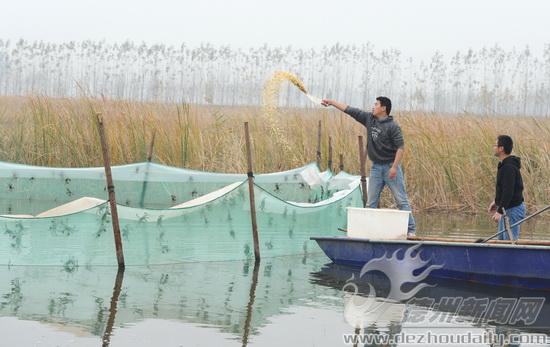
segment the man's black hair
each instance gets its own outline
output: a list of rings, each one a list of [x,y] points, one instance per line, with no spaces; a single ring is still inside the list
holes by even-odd
[[[377,96],[376,100],[379,101],[381,106],[385,106],[386,108],[386,114],[389,115],[390,115],[391,110],[392,106],[391,101],[389,98],[382,96],[378,97]]]
[[[499,135],[497,139],[497,144],[500,148],[501,146],[504,148],[504,152],[507,154],[511,154],[513,147],[513,141],[511,137],[507,135]]]

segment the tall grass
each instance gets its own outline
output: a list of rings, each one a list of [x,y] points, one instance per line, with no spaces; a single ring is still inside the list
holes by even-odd
[[[243,122],[250,121],[255,172],[280,171],[315,161],[317,125],[319,120],[323,120],[323,163],[327,163],[328,137],[332,136],[335,158],[342,152],[346,171],[357,174],[359,170],[357,136],[365,134],[363,127],[347,116],[332,109],[279,109],[276,114],[278,132],[273,132],[260,107],[225,107],[76,99],[57,99],[41,97],[0,97],[0,160],[27,164],[68,167],[102,166],[101,152],[92,109],[103,113],[114,164],[144,161],[152,132],[156,131],[154,161],[164,164],[218,172],[247,172],[244,151]],[[410,197],[415,210],[445,210],[461,212],[475,212],[485,208],[493,196],[497,161],[492,155],[493,145],[497,135],[503,133],[510,134],[516,142],[515,153],[522,158],[526,200],[530,209],[549,203],[548,173],[550,168],[550,119],[533,117],[450,115],[418,113],[395,113],[404,132],[406,144],[404,167]],[[384,204],[391,204],[391,200],[386,193]]]

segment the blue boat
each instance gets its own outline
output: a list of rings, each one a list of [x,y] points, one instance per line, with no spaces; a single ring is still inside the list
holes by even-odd
[[[364,267],[368,262],[368,270],[382,270],[381,263],[393,263],[394,267],[404,269],[411,269],[417,275],[416,280],[420,278],[419,273],[424,273],[425,277],[446,278],[494,285],[546,290],[550,290],[550,242],[542,242],[522,240],[513,245],[508,241],[499,241],[495,240],[484,243],[476,243],[472,240],[410,237],[406,240],[373,240],[362,238],[353,238],[345,236],[336,237],[312,237],[324,252],[334,263],[358,267]]]

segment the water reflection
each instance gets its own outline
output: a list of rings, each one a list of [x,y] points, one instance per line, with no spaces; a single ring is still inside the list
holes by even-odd
[[[188,263],[175,265],[147,267],[127,267],[123,273],[113,267],[0,267],[0,335],[25,331],[10,344],[21,346],[38,344],[65,346],[143,346],[153,344],[163,346],[199,345],[250,346],[306,345],[329,346],[344,345],[342,334],[361,336],[369,334],[394,336],[436,329],[441,332],[485,332],[526,335],[547,332],[550,328],[549,293],[501,288],[448,280],[426,280],[432,287],[423,288],[414,298],[432,298],[437,302],[446,297],[483,298],[490,300],[499,298],[542,297],[546,300],[534,324],[501,324],[485,320],[476,320],[472,315],[460,314],[458,320],[429,322],[409,320],[412,313],[434,318],[453,313],[450,306],[433,307],[420,300],[413,305],[385,300],[390,290],[388,278],[376,272],[359,277],[357,269],[331,264],[323,254],[263,259],[260,264],[253,261]],[[348,300],[370,304],[384,304],[383,313],[376,316],[362,316],[348,309]],[[353,275],[358,287],[358,296],[342,291]],[[353,326],[356,317],[363,317],[365,325]],[[45,330],[52,335],[50,344],[45,341]],[[370,285],[376,290],[376,297],[369,297]],[[356,342],[347,345],[366,345]]]
[[[124,268],[118,269],[113,290],[113,292],[110,303],[108,320],[107,321],[105,331],[102,338],[102,347],[109,347],[111,342],[111,338],[116,317],[119,299],[121,292],[124,275]],[[255,261],[254,264],[248,302],[246,309],[246,317],[243,329],[242,346],[244,347],[248,345],[249,337],[251,329],[252,316],[256,293],[260,263],[259,261]]]
[[[469,315],[459,315],[460,320],[416,323],[405,318],[412,312],[422,313],[431,318],[451,313],[449,307],[430,307],[420,300],[412,305],[384,300],[390,291],[387,278],[380,274],[370,272],[357,281],[357,269],[327,263],[327,259],[321,255],[265,259],[260,262],[193,263],[149,268],[129,267],[122,273],[111,267],[95,268],[77,268],[69,272],[62,268],[48,267],[5,267],[0,270],[0,317],[16,317],[0,329],[23,330],[26,321],[38,322],[52,331],[62,331],[70,334],[77,344],[54,340],[56,346],[73,345],[87,346],[85,338],[95,337],[96,346],[126,346],[147,345],[147,341],[135,337],[158,336],[155,344],[166,346],[179,346],[184,344],[182,339],[201,345],[201,339],[206,339],[204,345],[256,346],[297,345],[313,341],[320,346],[343,345],[342,334],[361,336],[368,334],[397,336],[402,333],[412,333],[436,329],[440,332],[458,332],[462,331],[523,334],[546,333],[550,328],[550,307],[546,301],[535,323],[527,326],[520,324],[498,324],[488,321],[476,321]],[[415,298],[433,298],[436,302],[445,297],[469,297],[494,299],[501,297],[539,296],[549,300],[548,293],[493,287],[447,280],[427,280],[433,287],[423,288]],[[373,318],[367,316],[367,325],[356,327],[349,323],[345,294],[342,289],[354,273],[359,289],[359,299],[368,299],[369,283],[376,289],[375,301],[386,305],[384,314]],[[33,330],[25,328],[25,334],[37,341],[42,338],[40,334],[33,336]],[[270,339],[275,333],[277,340]]]
[[[109,312],[109,316],[103,336],[102,341],[103,342],[102,346],[107,347],[109,346],[117,311],[118,303],[122,287],[122,284],[124,276],[124,268],[118,268],[117,274],[115,279],[115,283],[113,289],[113,293],[111,298]]]
[[[462,331],[490,335],[502,334],[506,336],[514,335],[547,334],[550,328],[550,293],[546,291],[525,290],[514,288],[508,288],[451,280],[427,278],[424,282],[429,285],[423,288],[410,300],[404,303],[385,299],[391,289],[391,283],[387,277],[379,272],[367,273],[359,277],[360,269],[334,264],[326,264],[320,271],[311,273],[311,282],[317,285],[336,289],[346,288],[352,279],[358,289],[357,293],[344,293],[344,316],[350,325],[357,325],[353,333],[357,336],[364,334],[383,334],[394,336],[406,332],[410,334],[429,330],[436,331],[440,334],[451,333],[456,334]],[[460,310],[461,304],[467,301],[474,302],[502,303],[507,300],[517,306],[510,306],[510,311],[505,317],[495,316],[489,319],[478,314],[483,310]],[[510,322],[513,315],[512,309],[519,306],[521,297],[528,299],[535,298],[540,301],[539,311],[532,315],[535,319],[531,322],[522,321]],[[371,296],[374,291],[377,297]],[[346,301],[346,296],[352,301]],[[372,309],[381,307],[381,310]]]
[[[252,315],[255,299],[258,280],[258,276],[260,265],[259,259],[254,262],[254,266],[251,285],[250,286],[249,299],[246,311],[246,318],[244,326],[244,331],[242,341],[242,346],[244,347],[248,345],[249,336],[251,327]]]
[[[260,264],[253,261],[235,262],[207,262],[151,267],[127,267],[124,272],[117,272],[115,267],[77,267],[68,272],[66,268],[52,267],[1,267],[0,272],[0,317],[15,317],[20,320],[59,324],[60,329],[68,331],[77,327],[84,335],[89,334],[100,338],[103,346],[113,345],[112,340],[117,338],[117,331],[150,319],[168,320],[208,327],[215,327],[219,332],[229,335],[233,343],[239,341],[242,346],[249,345],[259,329],[269,324],[269,318],[302,301],[314,301],[317,295],[315,285],[308,281],[310,271],[319,268],[326,259],[322,255],[307,256],[264,259]],[[326,292],[333,292],[328,288],[322,288]]]

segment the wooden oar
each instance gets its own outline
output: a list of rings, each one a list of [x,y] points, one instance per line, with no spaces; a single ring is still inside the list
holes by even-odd
[[[516,226],[521,224],[526,221],[550,209],[550,204],[542,209],[534,213],[515,223],[510,226],[510,229]],[[496,237],[505,232],[506,232],[506,228],[502,230],[501,230],[492,236],[488,238],[484,239],[479,239],[474,242],[478,243],[484,243]]]

